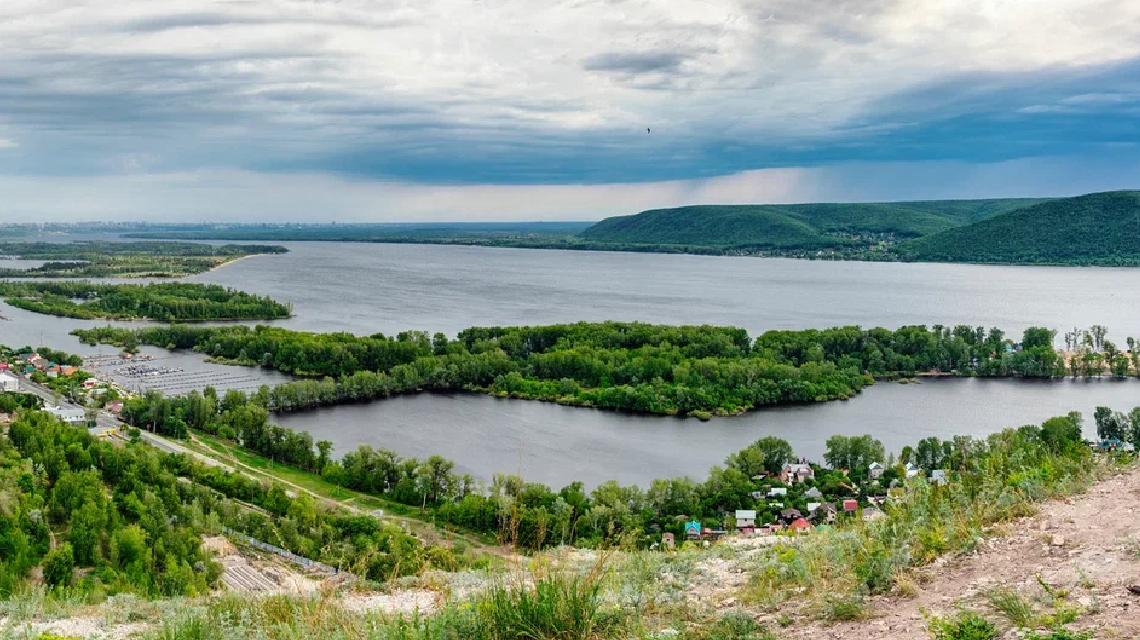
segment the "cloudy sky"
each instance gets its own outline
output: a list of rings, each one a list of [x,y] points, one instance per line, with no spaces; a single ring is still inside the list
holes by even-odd
[[[1069,194],[1140,185],[1140,3],[1135,0],[298,0],[2,0],[0,12],[0,221],[123,219],[156,220],[452,220],[593,219],[659,206],[699,203],[889,200],[923,198]]]

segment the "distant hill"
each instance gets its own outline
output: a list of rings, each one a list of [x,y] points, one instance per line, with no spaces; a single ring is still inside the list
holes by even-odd
[[[767,247],[779,249],[805,249],[842,246],[850,242],[849,237],[854,235],[889,234],[902,238],[916,238],[962,226],[997,215],[1047,201],[1046,199],[1021,199],[952,200],[885,203],[851,203],[772,205],[703,205],[645,211],[636,215],[607,218],[579,234],[579,238],[598,243],[735,247]]]
[[[1096,265],[1140,265],[1140,191],[1115,191],[1053,200],[999,215],[971,225],[946,231],[906,243],[899,248],[901,257],[924,261]]]

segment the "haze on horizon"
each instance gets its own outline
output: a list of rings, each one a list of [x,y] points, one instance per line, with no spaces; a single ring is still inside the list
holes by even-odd
[[[947,0],[918,3],[901,0],[573,0],[537,4],[518,0],[176,0],[6,0],[0,11],[0,222],[95,220],[200,221],[297,221],[592,220],[654,207],[701,203],[848,201],[1063,195],[1140,186],[1140,4],[1132,0]]]

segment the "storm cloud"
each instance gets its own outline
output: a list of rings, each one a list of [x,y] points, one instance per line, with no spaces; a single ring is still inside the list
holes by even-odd
[[[653,193],[688,202],[688,194],[727,198],[723,180],[740,185],[743,176],[768,176],[747,198],[779,200],[845,199],[832,186],[841,184],[852,199],[945,195],[946,183],[961,197],[994,194],[1002,185],[984,179],[983,167],[1029,166],[1067,167],[1071,189],[1126,184],[1140,160],[1140,3],[1125,0],[917,3],[894,0],[709,0],[705,2],[570,0],[552,2],[433,0],[189,0],[147,1],[11,0],[0,7],[0,179],[22,196],[0,203],[0,221],[36,216],[35,185],[53,185],[41,213],[147,217],[159,184],[221,199],[251,188],[313,188],[348,185],[380,203],[326,194],[343,217],[439,216],[443,206],[455,206],[454,218],[477,214],[455,205],[454,193],[503,198],[499,210],[512,217],[534,203],[511,200],[539,188],[582,205],[574,216],[587,218],[615,212],[599,194],[608,193],[624,210],[666,205]],[[197,206],[258,220],[274,216],[269,199],[238,198],[249,210],[203,201]],[[912,176],[908,184],[873,179],[870,168]],[[1013,181],[1031,195],[1049,184],[1027,178]],[[928,167],[952,167],[962,179],[942,180]],[[543,208],[535,216],[569,216],[568,210]],[[81,191],[91,185],[82,202],[59,198]],[[477,216],[495,217],[491,206]]]

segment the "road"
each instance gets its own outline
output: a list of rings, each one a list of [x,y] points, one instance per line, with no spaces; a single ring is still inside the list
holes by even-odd
[[[140,431],[141,438],[150,445],[163,451],[171,453],[178,453],[196,457],[205,464],[233,471],[231,467],[209,457],[201,455],[173,441],[145,431]],[[111,413],[100,410],[96,415],[96,427],[88,430],[95,432],[112,430],[121,435],[128,426]],[[57,401],[55,395],[51,390],[24,377],[18,377],[19,383],[22,391],[33,393],[43,399],[45,403],[54,405]],[[60,408],[84,410],[87,408],[67,402],[60,398],[59,403]]]

